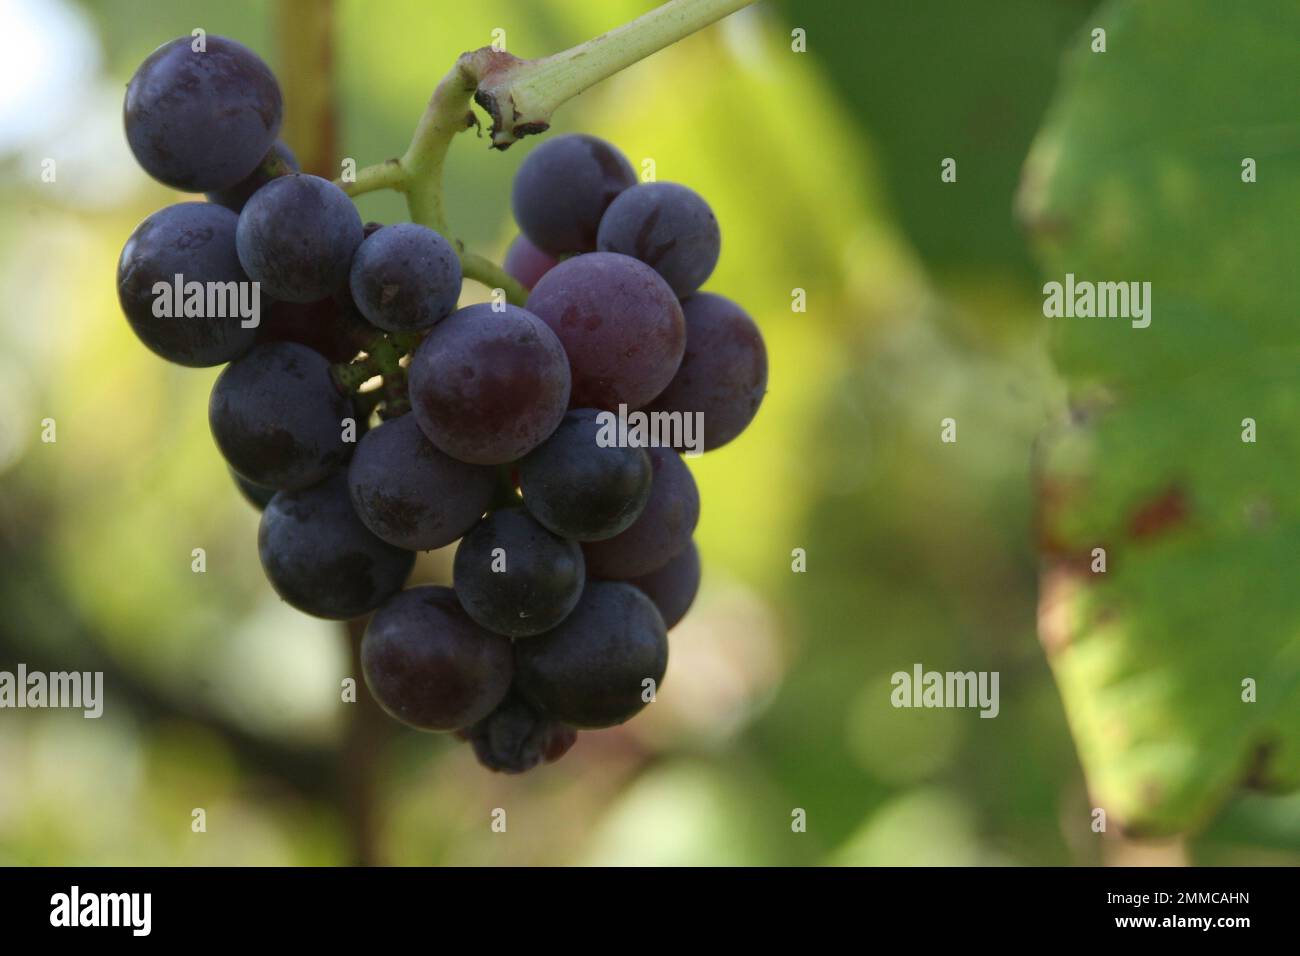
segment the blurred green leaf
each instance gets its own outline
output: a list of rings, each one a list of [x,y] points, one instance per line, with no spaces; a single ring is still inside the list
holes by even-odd
[[[962,3],[951,0],[871,0],[850,4],[783,2],[789,25],[807,30],[809,51],[827,66],[828,74],[848,108],[847,121],[870,133],[878,149],[883,181],[902,230],[928,266],[942,273],[981,275],[993,269],[1021,278],[1031,274],[1031,264],[1011,212],[1019,165],[1039,123],[1055,82],[1059,52],[1093,4],[1093,0],[999,0],[993,3]],[[940,164],[947,156],[957,160],[957,182],[941,183]]]
[[[1116,821],[1138,832],[1179,832],[1202,824],[1244,780],[1273,789],[1300,785],[1300,598],[1295,579],[1300,548],[1300,402],[1295,305],[1299,285],[1300,89],[1294,81],[1300,7],[1280,0],[1228,7],[1214,2],[1124,1],[1108,4],[1095,19],[1107,33],[1108,52],[1092,53],[1084,36],[1068,60],[1064,85],[1026,166],[1022,209],[1036,233],[1048,279],[1151,282],[1151,325],[1138,330],[1127,319],[1054,318],[1056,358],[1086,413],[1045,442],[1042,473],[1048,546],[1058,560],[1043,582],[1043,633],[1094,798]],[[1095,546],[1108,549],[1107,574],[1089,574],[1088,555]],[[1242,160],[1259,162],[1258,183],[1242,182]],[[1258,422],[1258,443],[1241,441],[1245,418]],[[1246,679],[1258,682],[1258,702],[1241,700]]]

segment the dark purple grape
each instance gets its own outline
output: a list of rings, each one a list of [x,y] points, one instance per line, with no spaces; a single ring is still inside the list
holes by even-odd
[[[241,211],[246,202],[255,192],[272,179],[292,173],[299,172],[301,167],[293,153],[284,143],[277,141],[251,174],[233,186],[223,190],[207,192],[207,200],[222,205],[237,213]]]
[[[354,359],[380,332],[364,320],[346,294],[341,293],[312,303],[270,302],[256,336],[259,343],[285,341],[305,345],[318,352],[332,363],[342,363]]]
[[[349,487],[358,516],[373,533],[389,543],[411,550],[429,550],[451,544],[472,528],[487,509],[493,495],[496,473],[493,468],[459,462],[435,448],[420,430],[412,415],[408,414],[388,421],[368,433],[359,443],[348,472]]]
[[[527,289],[531,291],[541,277],[558,263],[557,259],[536,247],[527,237],[521,234],[514,239],[507,250],[503,264],[504,271],[518,281]]]
[[[580,545],[552,534],[533,519],[523,508],[514,507],[495,511],[480,521],[463,539],[454,558],[453,576],[455,591],[466,612],[481,626],[505,636],[517,638],[531,637],[557,625],[575,608],[584,588],[585,566]]]
[[[741,433],[755,417],[767,389],[767,357],[763,338],[756,324],[735,302],[713,293],[697,293],[682,302],[687,329],[686,348],[680,367],[665,391],[651,403],[650,410],[702,414],[704,451],[723,446]]]
[[[593,253],[568,259],[546,273],[531,293],[526,307],[549,325],[562,342],[571,366],[573,406],[615,410],[620,403],[637,410],[665,389],[680,364],[685,345],[685,326],[679,302],[665,282],[652,268],[631,257],[612,253]]]
[[[504,698],[511,685],[513,667],[511,644],[507,639],[483,630],[464,613],[451,588],[423,586],[405,590],[382,606],[371,618],[361,644],[361,661],[366,683],[377,702],[392,717],[420,730],[447,731],[466,728],[487,717]]]
[[[227,466],[227,470],[244,498],[259,511],[263,510],[273,496],[277,493],[277,489],[259,485],[250,481],[237,473],[234,469]]]
[[[523,773],[543,762],[554,762],[566,753],[576,740],[577,734],[573,728],[549,718],[518,693],[510,692],[491,714],[461,734],[471,743],[479,763],[490,770],[510,774]]]
[[[267,578],[281,598],[299,610],[318,617],[341,620],[355,618],[374,610],[400,590],[413,567],[415,555],[379,540],[365,528],[353,510],[344,478],[338,474],[321,483],[301,491],[277,493],[265,508],[259,529],[259,555]]]
[[[708,204],[694,191],[677,183],[653,182],[638,184],[619,195],[605,212],[599,228],[597,245],[600,250],[632,256],[654,268],[680,298],[695,292],[710,276],[719,258],[721,239],[718,223]]]
[[[435,446],[456,459],[474,464],[503,464],[520,458],[547,438],[562,419],[569,400],[570,382],[568,362],[560,341],[540,319],[523,309],[508,304],[500,311],[486,302],[459,310],[431,330],[411,359],[408,371],[410,401],[418,424]]]
[[[551,437],[519,462],[519,482],[525,507],[543,525],[558,535],[578,541],[593,541],[608,538],[628,528],[640,514],[649,498],[652,473],[651,461],[644,448],[600,444],[602,429],[596,409],[570,410]]]
[[[351,199],[335,183],[309,174],[296,173],[272,179],[249,199],[239,216],[237,247],[240,261],[250,277],[261,282],[265,292],[278,300],[304,303],[320,300],[346,287],[353,257],[364,236],[361,219]]]
[[[231,363],[216,380],[209,403],[209,421],[214,438],[224,458],[237,472],[257,484],[280,489],[301,489],[320,481],[345,463],[354,447],[344,439],[344,419],[356,419],[350,402],[335,386],[327,360],[315,351],[295,343],[269,343],[255,347],[248,355]]]
[[[683,618],[692,605],[699,587],[701,575],[701,566],[697,547],[692,540],[687,548],[656,570],[628,581],[649,596],[662,616],[666,628],[671,629]]]
[[[523,233],[540,249],[553,255],[594,250],[601,217],[614,198],[637,181],[629,161],[611,144],[590,135],[568,134],[544,141],[529,153],[515,174],[512,191],[512,204],[514,216]]]
[[[637,520],[623,532],[609,539],[584,543],[583,547],[589,573],[597,577],[624,580],[639,577],[660,568],[688,546],[700,515],[700,500],[695,482],[686,464],[676,452],[662,447],[647,448],[654,471],[649,500]]]
[[[652,690],[644,681],[651,680],[656,693],[667,666],[668,644],[664,624],[655,606],[643,592],[623,582],[590,581],[574,611],[556,629],[516,644],[516,685],[528,699],[552,717],[579,728],[601,728],[623,723],[644,707]]]
[[[389,332],[425,330],[454,312],[461,291],[462,275],[461,263],[455,249],[436,231],[415,223],[401,223],[379,229],[363,241],[353,260],[350,275],[351,295],[360,311],[373,324]]]
[[[123,248],[117,268],[117,286],[120,305],[134,332],[148,348],[165,359],[188,367],[207,367],[227,362],[250,350],[257,335],[256,327],[244,327],[244,313],[256,305],[259,313],[267,301],[256,296],[234,250],[237,217],[226,208],[194,202],[168,206],[151,215],[138,225]],[[182,299],[190,298],[184,287],[192,283],[203,283],[203,315],[183,315],[185,301],[175,302],[176,275],[181,275]],[[159,296],[154,293],[157,282],[165,284],[171,316],[155,315]]]
[[[158,47],[140,66],[128,84],[124,105],[125,132],[130,148],[145,171],[168,186],[190,192],[226,190],[253,173],[274,142],[282,119],[282,96],[272,71],[256,54],[241,44],[221,36],[207,35],[203,53],[192,49],[196,39],[186,35]]]

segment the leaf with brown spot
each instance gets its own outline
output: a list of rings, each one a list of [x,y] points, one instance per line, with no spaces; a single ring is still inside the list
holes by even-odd
[[[1278,791],[1300,787],[1300,342],[1295,315],[1300,293],[1300,87],[1294,81],[1300,10],[1291,0],[1260,0],[1226,10],[1213,0],[1113,0],[1087,24],[1107,30],[1107,53],[1090,53],[1088,33],[1080,34],[1067,58],[1061,88],[1026,162],[1019,209],[1033,232],[1045,280],[1151,282],[1151,325],[1135,329],[1126,318],[1049,318],[1054,359],[1076,394],[1100,391],[1115,397],[1110,406],[1044,436],[1039,455],[1041,538],[1052,549],[1040,590],[1040,628],[1094,800],[1127,832],[1151,835],[1184,832],[1204,824],[1242,785],[1266,784]],[[1060,561],[1109,542],[1106,574],[1084,574]],[[1244,156],[1259,161],[1258,183],[1240,180]],[[1258,441],[1241,442],[1241,420],[1258,422]],[[1242,681],[1256,681],[1257,702],[1242,702]],[[1210,49],[1216,56],[1197,62],[1187,51]]]

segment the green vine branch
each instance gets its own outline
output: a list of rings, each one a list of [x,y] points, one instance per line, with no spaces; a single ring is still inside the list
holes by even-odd
[[[755,0],[670,0],[637,19],[572,48],[542,59],[522,60],[502,53],[510,62],[494,62],[480,75],[475,100],[493,117],[492,138],[494,148],[504,149],[524,136],[542,132],[549,127],[553,113],[566,102],[610,76],[751,4]],[[476,57],[485,51],[477,51],[464,56]]]
[[[494,289],[502,289],[509,303],[524,305],[529,292],[495,262],[470,250],[450,232],[443,199],[443,171],[447,152],[456,135],[479,124],[471,106],[476,102],[492,118],[492,148],[503,150],[521,138],[548,130],[553,113],[564,103],[617,72],[750,4],[755,0],[670,0],[639,18],[577,46],[548,57],[528,60],[488,47],[464,53],[437,86],[403,156],[357,170],[353,179],[335,182],[352,197],[387,188],[405,194],[411,221],[431,228],[452,242],[461,258],[463,275]],[[367,358],[335,369],[340,385],[353,391],[376,374],[383,375],[387,393],[405,376],[397,360],[405,353],[399,347],[392,356],[386,340],[367,350]]]
[[[335,182],[350,196],[355,197],[366,193],[383,189],[405,190],[405,172],[397,159],[390,159],[383,163],[366,167],[358,171],[354,180],[350,181],[340,179]]]

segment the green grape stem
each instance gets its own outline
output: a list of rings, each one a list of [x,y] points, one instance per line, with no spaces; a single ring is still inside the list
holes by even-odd
[[[449,145],[458,133],[479,125],[470,105],[475,101],[492,117],[492,148],[503,150],[524,136],[542,133],[549,127],[553,113],[564,103],[617,72],[754,2],[750,0],[670,0],[639,18],[574,47],[548,57],[528,60],[488,47],[464,53],[437,86],[404,156],[358,170],[352,182],[336,181],[351,197],[381,189],[392,189],[405,194],[411,220],[435,230],[450,240],[461,255],[463,274],[493,289],[503,289],[508,302],[523,306],[529,292],[495,262],[470,251],[449,231],[443,199],[443,168]]]
[[[425,332],[403,332],[399,333],[381,333],[367,344],[362,358],[333,366],[334,379],[342,389],[348,392],[357,393],[361,386],[376,376],[383,377],[385,399],[389,400],[405,393],[406,371],[401,360],[415,351],[424,336]]]

